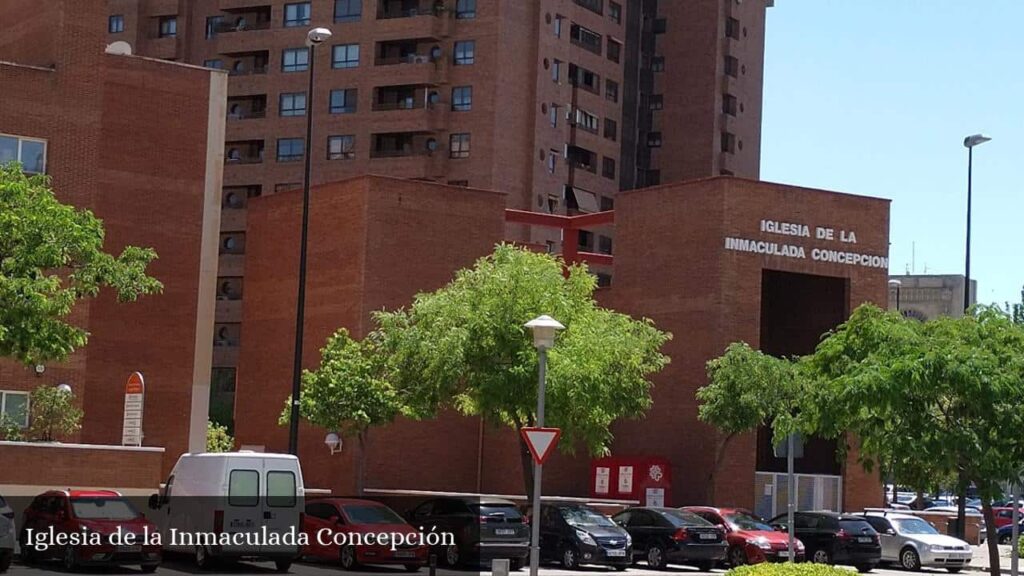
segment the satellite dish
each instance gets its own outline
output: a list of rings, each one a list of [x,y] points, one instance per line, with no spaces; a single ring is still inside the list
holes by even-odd
[[[130,44],[124,41],[116,41],[106,46],[105,52],[109,54],[122,55],[132,55],[133,50]]]
[[[433,138],[429,138],[426,142],[426,146],[427,150],[432,152],[437,150],[438,146],[437,140]]]

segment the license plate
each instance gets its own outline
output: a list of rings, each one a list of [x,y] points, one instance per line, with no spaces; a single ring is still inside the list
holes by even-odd
[[[780,557],[784,558],[788,558],[789,556],[789,551],[787,550],[781,550],[776,554]]]
[[[506,536],[515,535],[516,531],[513,529],[496,529],[494,534],[501,536]]]
[[[141,552],[141,545],[120,545],[115,548],[118,553],[136,553]]]
[[[415,558],[415,552],[411,551],[394,551],[394,558]]]
[[[612,549],[606,551],[607,556],[612,557],[625,557],[625,550],[617,549]]]
[[[870,543],[872,542],[872,538],[870,537],[858,537],[857,541],[860,543]]]
[[[700,533],[698,537],[702,540],[713,540],[717,539],[716,535],[715,534],[707,533]]]

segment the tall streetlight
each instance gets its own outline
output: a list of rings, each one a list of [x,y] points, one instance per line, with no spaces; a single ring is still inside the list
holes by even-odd
[[[304,149],[304,169],[302,215],[298,288],[296,318],[293,374],[289,428],[289,454],[298,455],[299,408],[300,404],[303,345],[304,311],[307,262],[307,248],[311,161],[314,76],[315,72],[315,50],[318,45],[330,39],[332,32],[326,28],[319,27],[310,30],[307,34],[306,44],[308,53],[308,90],[306,96],[306,131]]]
[[[970,288],[971,284],[970,267],[971,243],[972,189],[973,149],[976,146],[982,144],[991,140],[991,138],[980,134],[976,134],[964,138],[964,146],[969,150],[968,168],[967,208],[966,223],[966,242],[965,265],[964,310],[966,312],[970,305]]]
[[[547,350],[553,347],[557,331],[564,329],[563,325],[556,320],[546,315],[542,315],[526,323],[525,327],[533,331],[534,345],[538,352],[539,367],[537,412],[536,427],[544,428],[544,418],[546,378]],[[540,554],[540,520],[541,498],[542,464],[534,462],[534,473],[531,524],[530,576],[538,576]]]
[[[895,302],[896,310],[897,312],[901,313],[901,305],[900,301],[902,281],[894,279],[889,279],[888,284],[889,288],[894,290],[896,298]]]

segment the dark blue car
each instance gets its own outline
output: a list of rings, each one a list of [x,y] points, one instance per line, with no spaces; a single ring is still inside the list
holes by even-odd
[[[1010,544],[1012,537],[1012,529],[1013,527],[1012,522],[997,529],[997,542],[1000,544]],[[1020,535],[1024,536],[1024,520],[1019,525],[1018,531]]]

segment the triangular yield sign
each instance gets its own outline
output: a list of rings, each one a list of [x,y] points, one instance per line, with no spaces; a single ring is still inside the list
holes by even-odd
[[[521,433],[533,457],[534,462],[538,464],[543,464],[553,451],[557,443],[562,431],[558,428],[525,427],[521,429]]]

